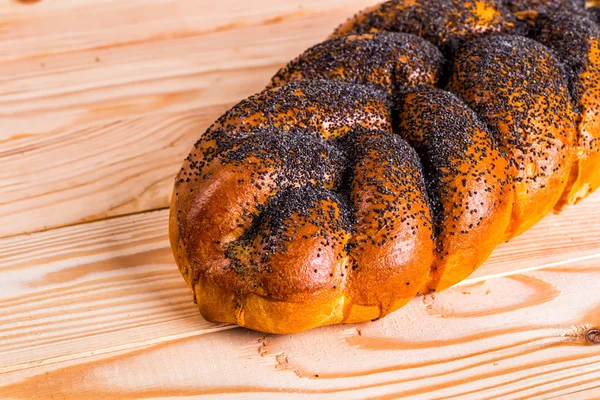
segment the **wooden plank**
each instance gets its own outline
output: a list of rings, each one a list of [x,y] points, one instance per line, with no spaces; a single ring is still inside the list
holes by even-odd
[[[236,101],[264,87],[277,68],[309,46],[322,39],[340,19],[347,15],[348,11],[336,9],[329,12],[285,19],[277,23],[236,27],[199,36],[175,38],[133,44],[129,46],[86,50],[65,54],[0,63],[2,91],[0,115],[5,122],[0,139],[9,139],[8,133],[28,135],[73,127],[125,117],[184,110],[194,107]]]
[[[0,0],[0,39],[2,43],[1,61],[6,60],[77,51],[84,49],[120,46],[145,41],[153,41],[166,38],[198,35],[239,26],[274,22],[289,16],[315,13],[343,7],[349,10],[357,10],[376,1],[344,0],[254,0],[250,2],[242,2],[234,0],[223,0],[209,4],[192,0],[132,0],[126,1],[104,0],[50,0],[38,1]]]
[[[230,13],[225,13],[227,2],[204,14],[190,2],[177,3],[181,7],[196,10],[187,24],[217,23],[230,17],[240,21],[252,20],[254,14],[269,17],[256,23],[240,24],[191,35],[158,36],[151,40],[135,42],[125,46],[107,46],[15,60],[0,63],[0,196],[0,237],[130,213],[166,207],[174,176],[192,144],[210,124],[230,105],[263,88],[278,67],[310,45],[324,38],[338,22],[369,2],[336,0],[324,2],[307,0],[303,2],[280,2],[263,12],[247,5],[232,6]],[[98,1],[89,2],[86,18],[92,19],[96,6],[107,12],[109,4],[120,4],[113,12],[131,12],[142,6],[136,2]],[[52,19],[54,25],[61,14],[73,12],[59,2],[41,2],[40,18]],[[149,11],[158,17],[164,8],[173,9],[171,2],[150,2]],[[5,17],[15,6],[27,16],[39,7],[25,8],[12,2],[3,4]],[[287,9],[303,9],[300,16],[282,18]],[[112,35],[111,25],[127,22],[118,18],[104,30]],[[173,16],[165,10],[164,19]],[[42,25],[36,33],[50,26]],[[3,46],[7,41],[0,35]]]
[[[501,275],[507,272],[522,271],[529,271],[541,268],[557,267],[565,263],[586,262],[600,256],[600,193],[596,193],[589,198],[577,205],[566,208],[561,214],[551,213],[529,231],[507,243],[498,246],[484,266],[473,273],[471,277],[466,280],[461,284],[473,284],[487,277]]]
[[[408,306],[379,322],[325,328],[291,336],[271,336],[202,320],[174,264],[167,241],[167,210],[144,213],[0,239],[0,399],[44,398],[107,399],[186,397],[246,398],[260,396],[294,398],[549,398],[599,398],[600,347],[592,344],[591,328],[600,328],[600,299],[596,289],[600,283],[599,194],[560,215],[551,215],[526,235],[500,247],[486,264],[460,286],[440,294],[415,298]],[[193,142],[211,122],[232,103],[262,88],[278,66],[327,35],[346,16],[375,0],[256,0],[252,2],[225,1],[210,4],[188,0],[88,0],[0,1],[0,237],[167,206],[172,178]]]
[[[18,144],[0,152],[0,191],[2,199],[0,205],[0,236],[43,229],[72,223],[164,207],[168,205],[174,177],[185,155],[207,126],[212,123],[215,117],[227,109],[229,105],[216,105],[179,112],[122,119],[68,132],[44,135],[30,140],[24,139]]]
[[[600,298],[596,292],[600,282],[600,193],[559,215],[551,215],[526,234],[501,247],[469,282],[440,294],[415,298],[409,305],[379,322],[330,327],[290,336],[273,336],[206,322],[197,313],[190,294],[172,261],[166,232],[167,210],[133,215],[0,240],[0,398],[61,398],[116,399],[225,394],[223,398],[243,398],[249,394],[268,393],[294,398],[308,395],[337,398],[391,397],[438,398],[451,396],[459,398],[543,398],[552,395],[597,396],[600,376],[600,348],[586,340],[587,331],[600,327]]]

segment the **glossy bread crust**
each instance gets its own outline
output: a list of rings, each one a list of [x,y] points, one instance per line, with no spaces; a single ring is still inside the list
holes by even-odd
[[[177,265],[192,291],[201,313],[207,320],[234,324],[269,333],[292,333],[330,324],[361,322],[380,318],[401,307],[418,294],[443,290],[466,278],[483,263],[497,245],[527,230],[553,209],[582,200],[600,185],[600,35],[595,14],[586,10],[581,0],[391,0],[363,11],[339,27],[331,38],[312,47],[278,71],[265,90],[239,102],[210,126],[191,151],[175,181],[169,223],[170,239]]]
[[[490,127],[512,162],[513,170],[511,174],[515,190],[515,199],[511,224],[507,233],[507,239],[522,233],[537,223],[550,211],[559,200],[569,179],[574,154],[573,145],[576,135],[573,110],[564,73],[558,61],[548,48],[532,40],[516,36],[494,36],[473,40],[465,45],[456,57],[450,84],[450,89],[466,100],[484,122]]]
[[[499,144],[473,111],[462,101],[450,93],[436,89],[406,91],[397,101],[399,126],[397,133],[415,148],[424,162],[424,167],[433,216],[435,220],[435,240],[436,248],[429,278],[422,292],[433,292],[443,290],[468,277],[491,253],[502,240],[510,221],[513,204],[513,191],[511,186],[509,163]]]
[[[323,79],[368,85],[389,93],[393,93],[404,87],[434,86],[440,81],[444,65],[444,58],[438,49],[432,44],[417,36],[392,32],[381,32],[372,34],[350,35],[333,38],[309,49],[282,69],[273,77],[271,86],[280,86],[293,81]]]
[[[390,0],[362,11],[337,28],[332,36],[378,32],[400,32],[414,34],[422,37],[440,48],[446,53],[450,53],[457,49],[464,41],[483,35],[512,32],[516,23],[513,16],[503,4],[496,0],[475,0],[471,1],[457,0]]]
[[[535,23],[531,36],[552,49],[565,66],[575,111],[577,128],[576,149],[577,155],[574,160],[568,185],[558,206],[570,205],[578,202],[600,187],[600,27],[590,19],[573,13],[562,12],[553,14],[541,14],[535,18]]]

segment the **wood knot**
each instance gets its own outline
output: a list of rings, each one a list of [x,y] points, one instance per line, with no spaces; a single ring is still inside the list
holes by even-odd
[[[586,332],[586,333],[585,337],[587,342],[594,345],[600,345],[600,329],[591,329]]]

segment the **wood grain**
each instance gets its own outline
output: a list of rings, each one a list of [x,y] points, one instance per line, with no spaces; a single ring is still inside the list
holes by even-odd
[[[585,338],[588,330],[600,327],[600,233],[598,229],[600,198],[600,193],[559,215],[551,215],[526,234],[503,246],[464,284],[434,296],[419,297],[394,314],[378,322],[324,328],[297,335],[271,336],[203,321],[191,300],[191,295],[172,260],[166,230],[167,210],[116,218],[0,240],[0,383],[0,398],[70,398],[113,399],[194,396],[236,398],[261,393],[292,398],[308,395],[337,398],[448,398],[545,398],[548,394],[587,397],[599,393],[597,383],[600,378],[600,349]]]
[[[266,335],[231,326],[209,323],[201,318],[174,263],[167,238],[167,206],[173,177],[190,147],[212,121],[234,103],[261,89],[279,66],[325,36],[347,16],[377,0],[268,0],[205,2],[186,0],[0,0],[0,399],[19,399],[268,398],[545,399],[549,398],[578,399],[600,398],[600,349],[594,332],[600,325],[600,192],[559,215],[550,215],[524,235],[498,248],[485,265],[456,287],[439,294],[415,298],[408,306],[379,322],[323,328],[291,336]]]
[[[262,89],[279,67],[309,46],[321,40],[344,18],[373,1],[330,0],[223,2],[207,7],[192,1],[143,1],[121,2],[102,0],[79,2],[45,1],[28,6],[4,0],[0,4],[0,41],[5,57],[0,59],[0,237],[119,215],[166,207],[174,176],[192,145],[209,125],[232,104]]]
[[[121,46],[147,41],[154,41],[166,38],[201,35],[205,33],[228,29],[234,27],[278,21],[282,16],[299,15],[308,15],[337,8],[353,11],[376,2],[353,0],[255,0],[243,2],[232,0],[207,3],[190,0],[130,0],[125,2],[110,0],[46,0],[38,2],[31,2],[12,0],[0,0],[0,35],[3,45],[0,61],[54,54],[77,52],[81,50]]]
[[[226,106],[207,106],[186,111],[161,115],[121,119],[73,131],[20,140],[21,145],[0,151],[0,191],[2,195],[0,202],[0,235],[7,235],[15,232],[36,230],[117,215],[164,207],[168,204],[174,176],[184,156],[201,133]]]

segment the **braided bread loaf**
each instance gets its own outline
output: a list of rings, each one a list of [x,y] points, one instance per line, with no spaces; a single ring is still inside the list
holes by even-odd
[[[576,203],[600,186],[600,29],[582,0],[392,0],[363,11],[339,27],[328,40],[309,49],[275,74],[267,89],[244,100],[220,117],[195,145],[177,177],[171,206],[170,239],[177,264],[190,287],[203,316],[210,321],[233,323],[263,332],[290,333],[330,324],[357,322],[380,318],[407,303],[414,295],[442,290],[468,277],[490,254],[497,245],[529,229],[553,208]]]

